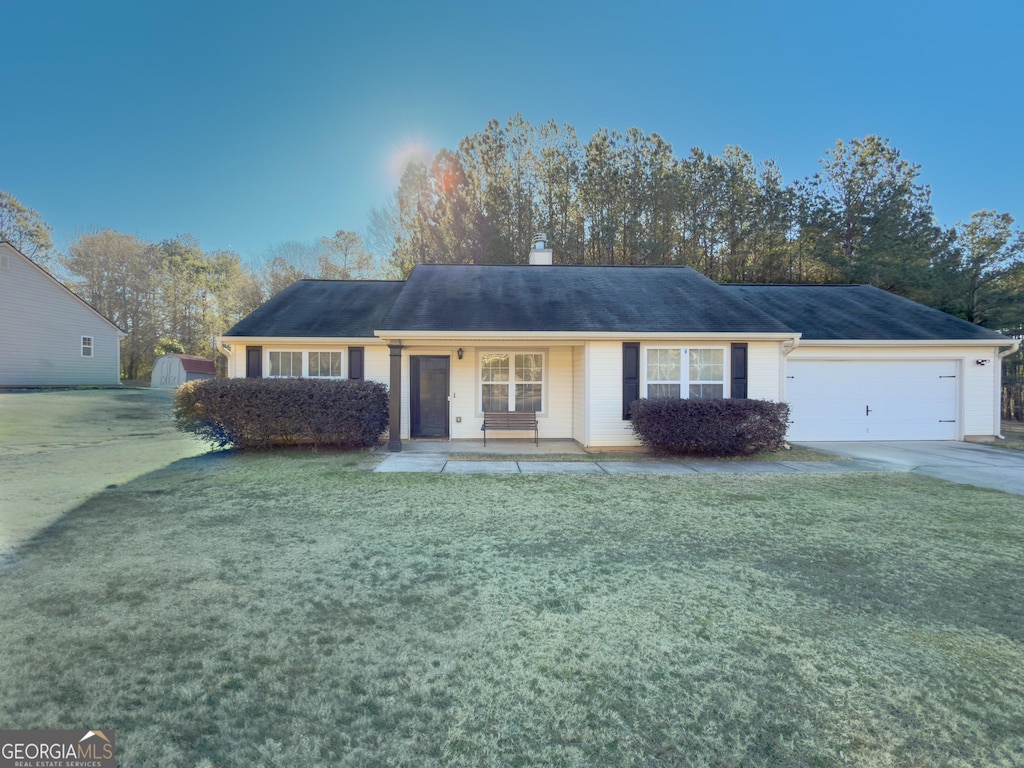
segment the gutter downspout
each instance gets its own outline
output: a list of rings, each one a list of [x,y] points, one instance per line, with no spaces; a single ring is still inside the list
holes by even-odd
[[[223,337],[215,336],[214,341],[216,350],[226,357],[228,361],[227,372],[228,378],[233,378],[234,359],[232,355],[232,350],[231,345],[227,344],[223,341]]]
[[[782,345],[784,364],[780,369],[780,375],[779,390],[781,402],[787,402],[786,371],[786,358],[799,346],[801,334],[797,334],[791,340],[783,341]]]
[[[996,353],[1000,364],[999,369],[999,374],[994,377],[996,391],[994,400],[996,405],[996,438],[1002,440],[1006,440],[1001,431],[1002,412],[1001,407],[1002,385],[1002,364],[1004,359],[1008,356],[1017,352],[1021,348],[1022,339],[1015,339],[1007,349]]]

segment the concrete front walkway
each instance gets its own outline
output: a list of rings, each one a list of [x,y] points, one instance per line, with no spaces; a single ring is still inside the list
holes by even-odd
[[[623,474],[770,473],[822,473],[879,471],[879,464],[857,461],[790,461],[768,462],[756,461],[677,460],[585,460],[586,452],[575,441],[544,441],[538,446],[526,441],[490,441],[485,449],[482,441],[405,441],[402,452],[389,454],[375,467],[375,472],[417,472],[459,474],[524,474],[555,473],[609,475]],[[459,454],[482,454],[495,457],[487,460],[460,459]],[[544,456],[571,455],[582,457],[572,460],[550,460]]]
[[[971,485],[1024,495],[1024,452],[998,448],[972,443],[948,441],[866,441],[862,442],[823,442],[801,443],[802,446],[872,464],[884,470],[909,472]]]

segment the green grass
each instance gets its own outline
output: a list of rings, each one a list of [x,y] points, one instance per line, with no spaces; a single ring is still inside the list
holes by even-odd
[[[95,497],[42,538],[0,577],[0,721],[5,728],[72,727],[114,728],[122,766],[1007,766],[1024,764],[1024,534],[1020,498],[905,474],[686,476],[476,476],[368,473],[350,454],[287,452],[269,455],[222,454],[187,461]]]
[[[1015,450],[1024,450],[1024,423],[1020,422],[1003,421],[1001,429],[1005,439],[993,441],[990,445]]]

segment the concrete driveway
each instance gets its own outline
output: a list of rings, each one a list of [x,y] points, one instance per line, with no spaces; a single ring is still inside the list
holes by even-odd
[[[951,441],[867,441],[863,442],[812,442],[799,444],[813,449],[878,464],[880,469],[911,472],[961,483],[1024,495],[1024,452],[990,447],[983,445]]]

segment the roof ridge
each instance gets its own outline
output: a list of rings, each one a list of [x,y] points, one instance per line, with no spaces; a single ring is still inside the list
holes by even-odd
[[[765,283],[743,282],[735,283],[717,283],[723,287],[803,287],[840,288],[863,287],[877,288],[878,287],[862,283]]]

